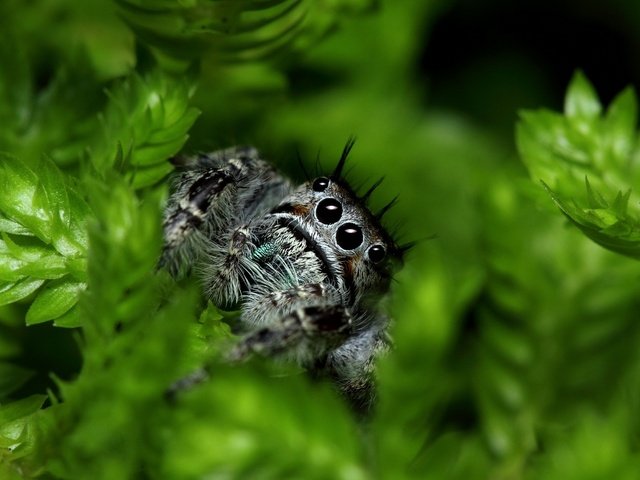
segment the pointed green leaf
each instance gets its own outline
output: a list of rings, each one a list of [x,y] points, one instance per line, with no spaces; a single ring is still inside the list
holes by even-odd
[[[11,220],[7,218],[0,216],[0,232],[18,235],[31,235],[34,234],[22,225],[17,222]]]
[[[68,262],[64,257],[56,254],[50,254],[29,262],[25,262],[15,269],[15,273],[24,276],[28,276],[43,279],[55,279],[69,273]]]
[[[75,328],[83,326],[83,320],[80,309],[75,304],[71,309],[59,317],[54,319],[54,325],[58,327],[67,328]]]
[[[139,168],[134,171],[131,176],[133,180],[132,183],[135,188],[144,188],[153,185],[163,178],[167,176],[173,169],[172,165],[168,162],[166,162],[151,167],[143,168]]]
[[[578,72],[572,77],[565,100],[565,114],[570,118],[577,118],[590,120],[594,120],[598,118],[602,110],[600,102],[594,88],[582,72]]]
[[[620,190],[617,194],[611,208],[618,218],[623,218],[627,217],[628,205],[631,193],[631,189],[629,189],[623,194]]]
[[[47,399],[47,395],[33,395],[26,398],[4,405],[0,405],[0,426],[6,423],[21,419],[39,410]],[[0,430],[0,434],[5,433]]]
[[[621,164],[629,158],[636,144],[637,108],[637,98],[635,92],[632,88],[628,87],[616,97],[608,109],[604,119],[603,129],[606,140],[609,153],[615,158],[617,164]]]
[[[187,139],[187,135],[184,135],[175,142],[167,142],[159,144],[145,144],[145,145],[135,149],[132,153],[131,164],[142,167],[151,167],[159,165],[159,164],[168,163],[168,159],[178,153],[180,149]]]
[[[4,283],[0,284],[0,305],[4,305],[18,301],[26,297],[38,289],[45,281],[41,279],[33,279],[28,278],[12,283]]]
[[[61,279],[49,282],[46,287],[41,290],[27,312],[26,319],[27,326],[51,320],[59,317],[64,314],[77,303],[79,293],[85,288],[85,284],[68,278]]]
[[[588,177],[585,176],[585,183],[587,195],[587,204],[591,209],[607,208],[608,206],[606,200],[597,192],[593,190],[589,182]]]
[[[31,231],[46,243],[50,243],[50,224],[48,220],[48,210],[34,208],[34,198],[39,185],[38,178],[34,171],[21,161],[7,154],[0,153],[0,210],[9,218],[21,224]]]

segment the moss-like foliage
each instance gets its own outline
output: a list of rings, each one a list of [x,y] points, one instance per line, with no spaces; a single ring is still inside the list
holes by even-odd
[[[640,257],[636,99],[628,88],[605,111],[584,75],[577,73],[568,89],[565,112],[524,111],[516,129],[518,151],[533,180],[528,179],[509,138],[500,137],[458,114],[427,108],[417,67],[422,44],[441,11],[435,2],[347,0],[156,0],[4,0],[0,6],[0,230],[0,478],[120,479],[293,478],[344,479],[395,478],[552,480],[637,478],[640,373],[638,369]],[[232,312],[222,312],[203,298],[196,278],[176,282],[156,267],[161,246],[160,220],[175,156],[246,143],[256,145],[271,162],[297,180],[304,176],[296,156],[308,170],[329,171],[350,134],[359,137],[346,170],[355,188],[387,176],[372,200],[375,209],[400,192],[399,204],[386,216],[401,241],[431,238],[412,249],[385,305],[393,317],[394,350],[378,363],[378,406],[368,422],[354,417],[330,384],[310,379],[296,367],[259,359],[242,366],[227,366],[219,357],[234,341]],[[166,393],[171,385],[205,365],[211,379],[173,398]]]

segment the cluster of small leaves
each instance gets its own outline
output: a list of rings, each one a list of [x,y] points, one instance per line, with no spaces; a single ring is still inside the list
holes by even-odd
[[[77,301],[79,295],[86,287],[86,256],[88,241],[86,231],[86,222],[92,212],[73,186],[67,183],[66,179],[51,160],[45,158],[33,169],[21,161],[7,154],[0,154],[0,230],[2,237],[0,241],[0,302],[6,306],[1,315],[0,330],[3,340],[0,345],[0,403],[24,385],[31,377],[33,372],[10,361],[14,356],[20,353],[16,336],[12,334],[22,321],[30,325],[53,320],[56,326],[73,327],[79,324]],[[0,477],[9,479],[8,458],[13,461],[31,455],[36,434],[32,421],[35,412],[45,403],[46,395],[37,394],[0,406]],[[8,305],[24,300],[32,297],[23,317]]]
[[[608,249],[636,258],[640,258],[640,164],[637,153],[637,101],[633,90],[627,88],[612,103],[605,113],[594,90],[582,73],[578,73],[572,81],[566,96],[564,115],[547,111],[523,112],[517,131],[517,140],[520,153],[534,180],[541,181],[561,211],[591,239]]]
[[[138,188],[153,185],[173,169],[167,160],[181,149],[188,137],[187,133],[200,113],[190,103],[195,90],[193,79],[168,76],[156,68],[151,68],[145,73],[132,72],[123,79],[105,81],[100,78],[93,63],[100,63],[95,57],[99,52],[89,50],[85,44],[44,72],[34,72],[33,64],[45,46],[37,44],[31,45],[19,36],[18,28],[11,24],[13,12],[9,6],[2,6],[2,25],[6,24],[7,41],[0,47],[0,61],[4,67],[0,73],[0,121],[5,126],[0,133],[0,151],[9,152],[33,166],[46,154],[61,167],[78,172],[78,164],[85,164],[88,157],[94,168],[101,174],[115,167],[124,173]],[[51,5],[54,14],[73,16],[68,10],[71,5],[61,5],[59,11]],[[26,19],[35,23],[43,20],[36,17]],[[104,5],[96,6],[97,13],[103,12]],[[69,28],[81,28],[70,24]]]
[[[124,172],[135,187],[140,188],[155,184],[172,170],[172,166],[167,160],[180,150],[188,138],[188,132],[199,114],[197,109],[189,105],[189,100],[193,93],[193,88],[188,81],[169,76],[157,69],[143,76],[134,73],[108,92],[109,101],[106,108],[99,116],[102,133],[90,146],[90,158],[95,168],[100,172],[108,171],[114,167]]]
[[[92,213],[74,186],[70,184],[52,161],[44,157],[35,168],[7,154],[0,154],[0,229],[2,236],[0,243],[0,300],[3,306],[31,298],[23,318],[14,310],[3,309],[0,331],[7,336],[15,325],[14,318],[31,325],[53,320],[57,326],[72,327],[79,325],[77,302],[79,295],[86,287],[86,258],[88,243],[85,223]],[[37,437],[32,419],[46,399],[46,395],[37,394],[0,406],[0,477],[13,478],[8,462],[32,455],[33,443]],[[0,402],[19,389],[32,375],[31,371],[11,362],[11,358],[20,352],[18,348],[3,346],[0,350]]]
[[[194,0],[183,2],[139,0],[115,0],[121,8],[122,16],[142,40],[154,47],[161,56],[171,57],[171,63],[180,65],[187,59],[206,58],[217,63],[256,61],[307,47],[326,33],[336,20],[334,10],[362,9],[372,5],[369,0],[347,0],[319,6],[307,0],[276,0],[264,1],[258,0],[218,1]]]
[[[3,126],[0,136],[0,150],[10,152],[25,161],[35,164],[44,153],[62,166],[75,164],[83,154],[88,136],[92,134],[97,123],[95,113],[102,105],[104,96],[100,90],[100,86],[90,80],[96,75],[88,66],[86,58],[78,58],[72,70],[68,64],[58,66],[52,77],[44,87],[37,88],[28,53],[13,37],[11,30],[6,33],[9,38],[0,47],[0,61],[3,66],[0,76],[0,122]],[[77,78],[78,74],[88,80],[78,85]],[[17,44],[17,52],[12,48]]]
[[[55,319],[57,324],[67,326],[77,326],[75,305],[79,293],[86,287],[86,256],[87,244],[86,223],[90,210],[74,186],[69,184],[53,162],[45,158],[33,169],[16,158],[6,154],[0,154],[0,229],[2,236],[0,243],[0,304],[4,305],[21,300],[38,290],[38,294],[32,302],[26,316],[27,325]]]
[[[86,4],[72,0],[34,0],[26,10],[19,0],[7,0],[0,3],[0,26],[4,40],[0,48],[0,123],[3,127],[0,133],[0,151],[6,151],[33,165],[45,153],[59,165],[66,168],[75,166],[84,155],[97,126],[97,112],[103,108],[107,99],[103,92],[105,83],[129,72],[134,64],[133,37],[115,14],[109,0],[97,0]]]

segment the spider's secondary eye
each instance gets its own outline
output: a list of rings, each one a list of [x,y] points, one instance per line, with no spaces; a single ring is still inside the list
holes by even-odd
[[[325,190],[328,187],[329,183],[329,179],[325,177],[319,177],[314,181],[312,186],[313,190],[317,192],[321,192]]]
[[[338,228],[336,235],[337,244],[342,248],[346,250],[353,250],[362,244],[363,240],[363,236],[362,229],[358,225],[351,223],[345,223]]]
[[[381,245],[376,244],[372,246],[368,249],[368,257],[370,261],[376,264],[380,262],[385,258],[386,254],[385,248]]]
[[[319,202],[316,208],[316,216],[321,223],[328,224],[333,224],[340,220],[343,211],[341,203],[337,200],[333,198],[326,198]]]

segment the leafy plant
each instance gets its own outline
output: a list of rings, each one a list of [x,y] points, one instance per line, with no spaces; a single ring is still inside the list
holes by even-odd
[[[109,100],[107,107],[99,116],[102,131],[100,136],[92,142],[89,155],[93,165],[99,172],[106,172],[115,167],[127,173],[133,184],[137,188],[153,185],[172,171],[172,165],[166,160],[173,156],[182,148],[188,137],[188,131],[195,121],[199,113],[197,109],[189,105],[189,100],[194,91],[187,82],[165,75],[157,69],[142,77],[135,74],[120,83],[112,90],[108,92]]]
[[[555,209],[539,209],[539,194],[546,190],[565,216],[591,239],[615,252],[639,258],[636,99],[631,89],[623,91],[605,112],[588,80],[578,72],[568,90],[564,115],[545,110],[523,112],[517,128],[517,146],[531,177],[544,188],[533,189],[509,144],[458,113],[426,108],[417,71],[421,42],[441,10],[433,2],[266,0],[226,1],[72,0],[1,1],[0,24],[7,39],[0,47],[0,410],[0,478],[339,478],[500,479],[635,478],[640,411],[637,313],[640,264],[599,247],[565,222]],[[160,220],[174,155],[244,143],[254,143],[268,160],[301,179],[296,149],[306,165],[317,155],[316,170],[328,170],[351,132],[359,136],[348,175],[354,186],[387,175],[372,201],[374,208],[400,192],[400,204],[386,216],[402,238],[438,237],[415,247],[397,277],[390,303],[395,349],[378,364],[379,402],[370,423],[358,422],[328,384],[310,380],[296,368],[262,360],[231,368],[218,357],[234,340],[228,314],[203,301],[195,278],[176,282],[156,267],[161,243]],[[170,400],[165,394],[172,383],[206,364],[211,379]]]
[[[606,248],[636,258],[640,256],[640,199],[638,192],[640,167],[637,158],[637,101],[633,90],[629,88],[622,92],[604,112],[593,88],[582,73],[577,73],[571,83],[565,102],[565,115],[544,111],[522,113],[522,121],[518,124],[517,136],[519,151],[533,178],[541,181],[562,212],[590,238]]]
[[[87,238],[85,222],[90,213],[89,208],[74,187],[66,183],[65,179],[54,163],[45,157],[34,170],[10,155],[2,154],[0,158],[0,175],[1,187],[0,202],[2,239],[0,246],[2,253],[2,283],[0,303],[7,304],[21,300],[38,290],[38,294],[31,304],[26,316],[27,325],[55,319],[59,325],[76,326],[74,306],[78,295],[85,287]]]
[[[203,58],[207,61],[219,63],[238,62],[248,62],[278,56],[308,47],[324,35],[335,23],[336,11],[348,9],[358,10],[370,6],[372,2],[368,0],[345,0],[318,5],[306,0],[278,0],[208,1],[198,0],[183,2],[136,0],[117,0],[124,18],[142,40],[153,46],[156,52],[174,68],[192,60]]]

